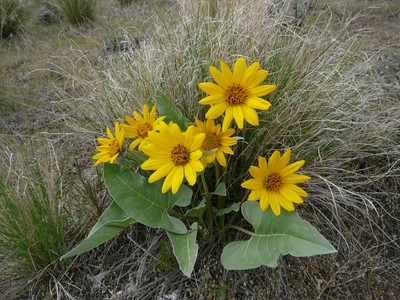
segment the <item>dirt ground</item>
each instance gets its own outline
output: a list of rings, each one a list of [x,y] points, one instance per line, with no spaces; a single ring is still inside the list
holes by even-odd
[[[63,29],[59,26],[40,21],[28,25],[27,32],[23,35],[0,42],[0,133],[10,133],[29,134],[39,131],[48,126],[49,118],[44,112],[48,111],[51,100],[54,95],[54,86],[62,85],[59,75],[55,72],[53,64],[58,52],[62,52],[66,41],[60,41],[59,37],[74,39],[78,43],[83,42],[89,51],[99,44],[90,44],[81,33]],[[323,10],[330,9],[332,17],[333,24],[346,24],[350,33],[359,37],[360,51],[376,55],[377,63],[374,70],[387,85],[388,92],[399,94],[400,86],[400,0],[343,0],[339,1],[323,0],[293,0],[293,14],[299,18],[304,19],[316,16]],[[49,11],[42,10],[36,18],[44,19],[49,18]],[[139,22],[141,17],[149,14],[148,10],[137,18]],[[145,0],[141,5],[151,7]],[[164,1],[163,5],[171,5],[172,2]]]
[[[36,22],[28,28],[30,34],[37,32],[37,37],[28,36],[16,37],[8,40],[0,41],[0,143],[2,143],[2,136],[13,135],[23,136],[45,131],[55,131],[59,130],[53,121],[51,116],[51,101],[55,94],[55,87],[64,84],[53,69],[53,65],[56,53],[65,46],[64,42],[57,39],[62,29],[64,36],[75,39],[77,43],[82,39],[82,35],[76,32],[49,26],[41,22]],[[293,5],[299,16],[316,17],[321,11],[329,8],[335,24],[345,24],[351,34],[359,36],[360,52],[376,55],[377,64],[373,67],[373,71],[384,84],[387,91],[392,97],[397,97],[400,105],[400,0],[343,0],[339,1],[323,0],[314,1],[316,6],[308,4],[311,9],[307,10],[306,6],[307,1],[297,0]],[[347,278],[356,285],[353,291],[362,295],[361,289],[375,287],[375,294],[371,294],[371,299],[395,299],[400,296],[399,288],[399,278],[382,278],[381,282],[365,273],[358,278]],[[324,268],[329,271],[329,261],[316,259],[304,261],[307,266],[307,274],[295,271],[293,276],[307,276],[311,278],[323,277]],[[241,278],[232,277],[225,280],[236,280],[238,285],[243,284],[247,290],[255,289],[257,282],[245,281],[246,274]],[[284,267],[293,267],[294,271],[301,263],[295,259],[288,259]],[[216,284],[218,289],[224,290],[225,286],[217,286],[221,283],[215,277],[210,279],[209,286]],[[266,270],[265,278],[259,280],[282,280],[277,273],[269,278]],[[265,291],[264,297],[278,295],[280,291]],[[386,281],[390,281],[390,287],[387,294],[382,292]],[[117,240],[109,246],[115,249],[121,246],[121,241]],[[361,299],[355,294],[351,294],[349,288],[347,295],[349,299]],[[86,45],[89,52],[92,47],[98,47],[96,43]],[[202,274],[208,274],[211,270],[205,269],[198,272]],[[176,299],[171,295],[162,299]],[[365,286],[357,283],[364,282]],[[332,30],[336,30],[333,24]],[[347,279],[343,277],[345,284]]]

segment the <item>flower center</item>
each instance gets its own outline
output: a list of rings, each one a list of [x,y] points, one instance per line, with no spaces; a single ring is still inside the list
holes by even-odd
[[[137,130],[137,134],[141,139],[145,139],[148,135],[148,132],[152,130],[152,125],[150,123],[146,122],[139,125],[138,124]]]
[[[178,166],[184,165],[188,163],[190,159],[190,154],[186,147],[182,145],[179,144],[172,149],[171,154],[171,158],[174,164]]]
[[[226,102],[230,105],[239,105],[246,101],[248,98],[248,94],[247,89],[246,89],[239,84],[233,84],[233,85],[227,88],[225,92],[226,100]]]
[[[108,144],[109,148],[108,152],[110,156],[111,157],[112,157],[118,153],[120,149],[119,143],[117,139],[113,139],[109,145]]]
[[[220,147],[219,138],[215,133],[208,132],[202,144],[202,149],[203,151],[207,151]]]
[[[281,175],[278,173],[272,173],[268,175],[268,176],[264,181],[264,186],[267,191],[279,191],[279,190],[282,185],[283,180]]]

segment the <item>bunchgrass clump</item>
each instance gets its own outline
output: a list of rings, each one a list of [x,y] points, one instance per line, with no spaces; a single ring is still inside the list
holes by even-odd
[[[1,165],[7,173],[2,172],[0,182],[0,236],[1,254],[14,262],[12,271],[21,276],[29,278],[47,268],[53,269],[60,255],[67,249],[68,235],[68,226],[67,215],[62,208],[62,201],[68,180],[61,169],[51,169],[63,166],[57,165],[54,156],[47,161],[31,155],[24,159],[11,152],[10,142],[7,149],[3,149],[4,164]],[[9,271],[4,264],[4,272]],[[7,161],[6,156],[9,156]]]
[[[269,71],[268,83],[276,85],[278,90],[266,98],[273,104],[268,111],[259,113],[260,125],[256,130],[244,130],[244,141],[240,141],[233,156],[228,161],[230,174],[220,174],[228,178],[228,200],[234,202],[243,197],[245,192],[239,186],[247,177],[248,166],[256,164],[257,155],[270,155],[275,150],[292,149],[293,159],[306,159],[303,172],[313,178],[305,185],[309,196],[307,204],[297,211],[319,227],[339,251],[336,263],[328,260],[329,265],[339,264],[339,270],[332,269],[330,274],[324,276],[325,281],[317,288],[333,297],[345,297],[352,288],[338,290],[334,288],[358,279],[365,270],[380,273],[386,271],[398,272],[396,252],[399,248],[393,228],[399,208],[398,204],[400,153],[398,142],[398,129],[400,125],[400,116],[395,99],[385,95],[382,84],[372,78],[371,67],[374,63],[374,56],[360,56],[356,51],[357,39],[349,37],[344,29],[333,32],[317,23],[305,24],[299,28],[287,14],[290,1],[226,1],[181,1],[177,10],[179,14],[173,19],[161,18],[135,52],[129,50],[92,63],[83,55],[77,59],[76,72],[67,74],[73,83],[73,89],[59,92],[63,99],[58,105],[64,113],[64,118],[84,141],[103,135],[100,131],[148,102],[153,102],[157,91],[161,91],[171,98],[189,119],[204,115],[204,110],[197,102],[205,96],[198,87],[198,83],[212,80],[208,71],[209,65],[218,66],[221,59],[231,65],[241,56],[249,62],[259,61],[262,68]],[[338,282],[335,276],[339,271],[352,277],[344,283]],[[351,270],[351,265],[358,265],[359,273]],[[280,295],[293,297],[295,291]]]
[[[134,0],[118,0],[118,2],[122,7],[131,5],[132,4]]]
[[[95,10],[96,0],[56,0],[56,4],[57,3],[64,16],[69,23],[73,25],[77,25],[94,20],[96,15]]]
[[[0,38],[6,38],[15,34],[22,29],[23,24],[26,19],[27,15],[26,9],[20,1],[16,0],[0,0]]]
[[[78,181],[72,179],[72,174],[66,156],[57,149],[57,145],[43,137],[36,136],[31,142],[26,142],[26,150],[22,150],[20,141],[15,138],[2,136],[4,143],[0,144],[1,153],[0,174],[0,241],[1,279],[0,289],[7,287],[7,278],[20,279],[20,287],[15,289],[21,294],[21,286],[30,286],[37,285],[37,289],[42,289],[39,283],[62,273],[70,261],[66,260],[60,261],[60,257],[76,239],[81,239],[85,232],[86,222],[90,222],[92,212],[96,216],[96,211],[89,210],[98,204],[88,202],[90,185],[87,179],[83,180],[82,175]],[[80,199],[75,200],[78,194]]]

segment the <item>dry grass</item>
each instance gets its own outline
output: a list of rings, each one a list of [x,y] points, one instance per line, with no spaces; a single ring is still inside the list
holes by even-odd
[[[146,102],[153,102],[158,89],[176,101],[189,119],[203,114],[204,108],[197,104],[202,95],[196,84],[210,80],[208,68],[223,59],[231,65],[240,55],[251,61],[259,61],[270,73],[267,81],[279,87],[268,99],[273,105],[269,111],[260,114],[261,127],[244,131],[245,141],[239,145],[230,161],[231,167],[229,192],[232,200],[244,194],[237,186],[245,178],[247,169],[259,154],[269,155],[273,150],[291,148],[295,159],[306,159],[303,172],[313,178],[306,187],[309,194],[305,205],[298,207],[298,212],[321,231],[338,249],[338,255],[302,259],[283,257],[277,269],[264,268],[248,272],[227,272],[218,264],[219,258],[209,254],[212,249],[202,248],[193,277],[187,280],[179,274],[173,260],[160,268],[161,261],[168,261],[168,250],[162,251],[164,235],[139,226],[123,232],[118,238],[76,260],[62,276],[54,276],[47,291],[50,298],[86,299],[104,297],[115,299],[163,299],[175,292],[179,297],[223,299],[232,298],[324,299],[339,298],[364,299],[380,297],[395,298],[399,296],[397,279],[400,274],[398,233],[400,160],[398,95],[375,74],[381,52],[360,52],[360,36],[349,32],[349,19],[337,18],[329,11],[311,18],[301,28],[287,13],[290,8],[286,1],[224,1],[216,2],[187,0],[181,2],[157,20],[142,27],[124,27],[122,37],[136,46],[114,52],[104,52],[104,44],[91,40],[98,49],[88,53],[84,47],[70,39],[67,51],[53,62],[53,70],[64,79],[64,85],[52,102],[54,117],[63,121],[71,133],[66,143],[73,141],[75,146],[83,151],[85,166],[94,150],[94,139],[102,134],[106,125],[112,126],[114,122]],[[103,196],[104,188],[97,185],[89,194]],[[95,177],[89,177],[93,188],[96,181]],[[33,291],[32,298],[39,297]]]

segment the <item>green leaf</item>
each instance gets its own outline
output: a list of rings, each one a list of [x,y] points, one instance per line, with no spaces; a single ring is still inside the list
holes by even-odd
[[[202,157],[202,158],[207,157],[217,152],[218,150],[218,148],[216,148],[203,152]]]
[[[201,217],[201,216],[204,212],[206,208],[206,200],[204,197],[199,204],[197,206],[190,209],[185,213],[186,216],[193,217]]]
[[[161,190],[162,183],[158,182],[150,184],[147,179],[139,174],[130,172],[129,170],[124,170],[115,164],[104,164],[104,177],[106,185],[112,197],[116,202],[125,212],[131,218],[147,226],[154,228],[163,228],[169,231],[180,234],[185,234],[187,229],[183,222],[176,218],[167,215],[174,205],[182,206],[186,206],[190,203],[192,195],[192,190],[183,184],[178,192],[174,195],[170,192],[163,194]]]
[[[210,194],[221,196],[225,196],[227,195],[226,191],[226,187],[225,182],[220,182],[214,192],[213,192]]]
[[[156,95],[157,108],[160,115],[165,116],[167,117],[163,120],[167,123],[171,121],[177,123],[182,130],[186,130],[188,124],[193,123],[185,117],[184,116],[181,111],[175,104],[175,103],[164,94],[162,92],[158,91]]]
[[[221,216],[230,213],[231,211],[235,211],[235,212],[239,211],[240,207],[240,203],[238,202],[236,203],[234,203],[227,207],[222,209],[216,209],[215,207],[216,215],[217,216]]]
[[[196,242],[197,234],[197,227],[198,229],[197,223],[193,223],[190,231],[186,234],[177,234],[167,231],[167,234],[172,244],[174,254],[178,262],[179,266],[181,270],[185,276],[190,277],[194,267],[197,258],[198,252],[198,246]]]
[[[92,249],[102,244],[110,239],[116,235],[121,231],[127,227],[134,223],[134,220],[128,216],[126,214],[117,204],[114,200],[107,209],[103,213],[100,217],[98,221],[91,230],[88,235],[83,241],[70,251],[60,258],[63,259],[77,255],[83,253]]]
[[[304,257],[337,252],[334,248],[311,224],[299,217],[297,213],[283,210],[280,216],[275,216],[271,209],[264,212],[260,209],[258,202],[245,202],[242,206],[242,213],[245,219],[253,225],[255,232],[249,240],[233,242],[224,247],[221,259],[222,263],[225,268],[229,270],[240,270],[256,268],[262,265],[266,265],[270,267],[276,267],[279,256],[289,254],[298,257]]]
[[[135,164],[135,165],[139,166],[145,161],[148,159],[148,156],[145,154],[137,150],[129,150],[124,153],[124,158],[127,158],[132,164],[132,160]]]

